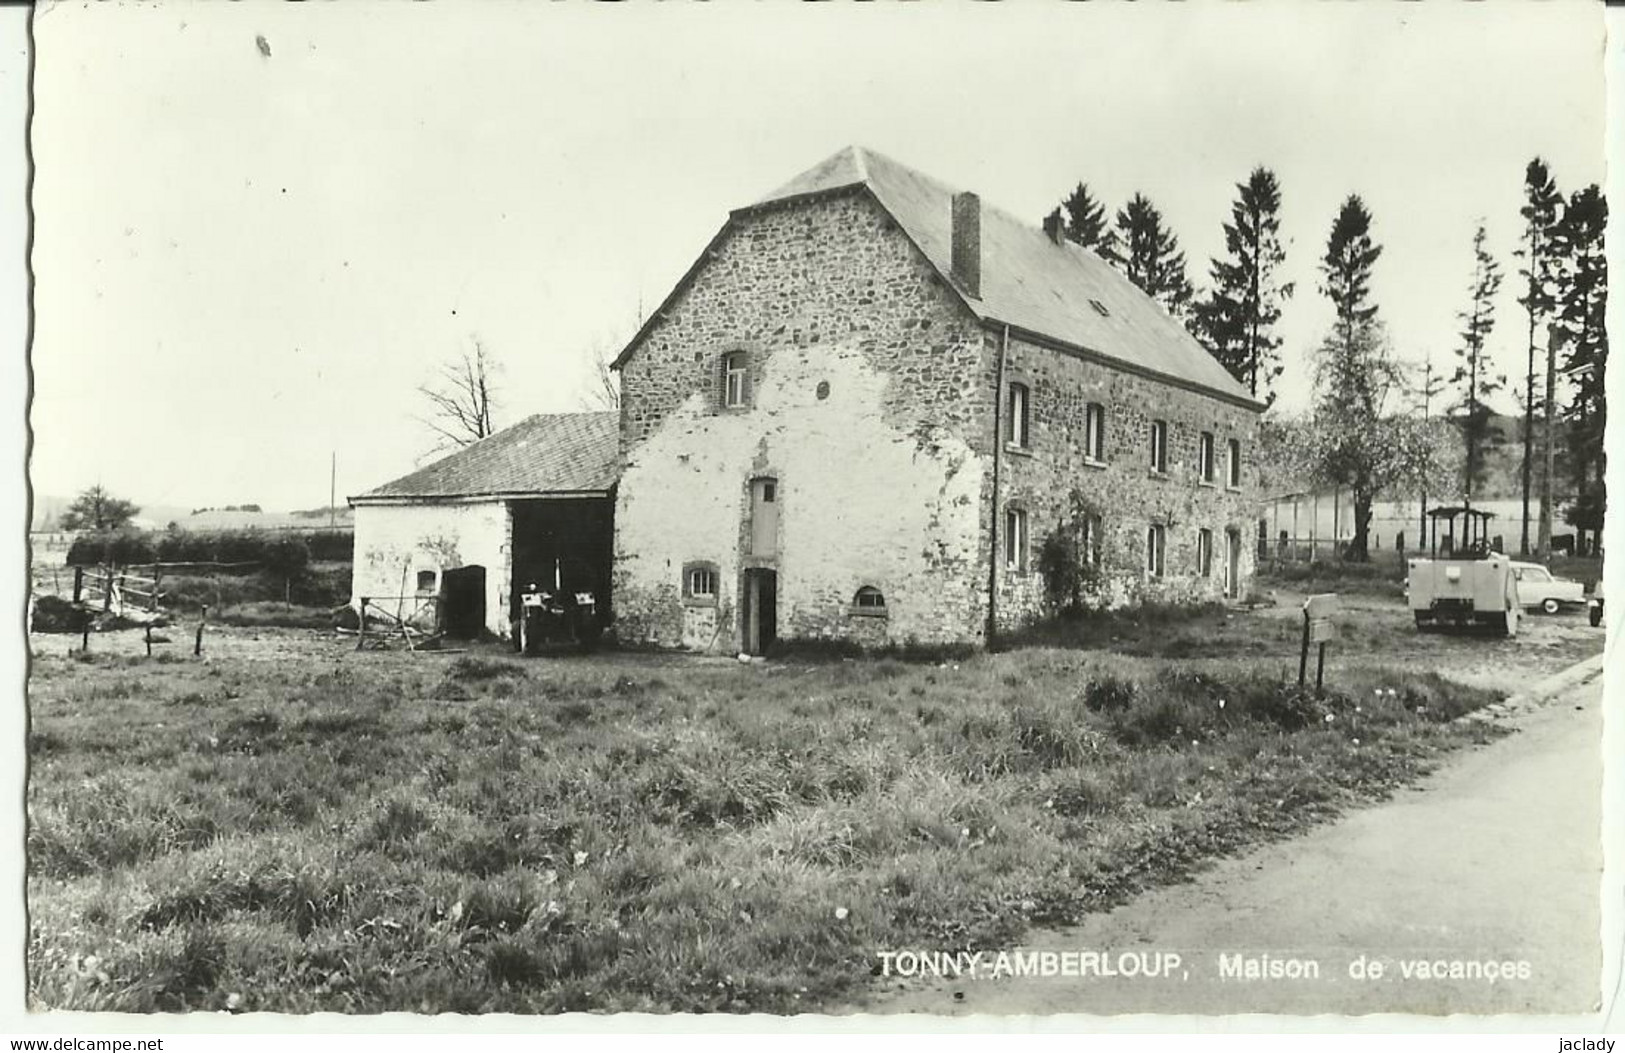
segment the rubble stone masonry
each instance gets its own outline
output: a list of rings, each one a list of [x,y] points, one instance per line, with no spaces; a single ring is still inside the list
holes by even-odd
[[[616,506],[614,588],[618,635],[624,642],[733,653],[744,645],[740,602],[747,567],[777,570],[779,637],[854,639],[865,644],[983,642],[992,552],[995,387],[1001,335],[980,323],[883,210],[865,193],[846,192],[738,215],[622,365],[621,442],[623,465]],[[1044,614],[1045,594],[1036,556],[1044,539],[1067,516],[1074,488],[1104,521],[1103,574],[1089,601],[1102,604],[1221,596],[1224,587],[1225,530],[1238,532],[1240,583],[1251,577],[1253,522],[1250,453],[1256,416],[1249,409],[1012,337],[1006,349],[1006,378],[1028,386],[1030,436],[1026,450],[1002,450],[997,523],[1012,502],[1028,515],[1029,553],[1018,570],[999,563],[999,623],[1007,628]],[[752,555],[751,484],[756,479],[776,480],[777,532],[769,556]],[[1102,465],[1084,461],[1084,417],[1090,401],[1106,407],[1107,445]],[[1146,530],[1154,521],[1167,530],[1164,575],[1149,581],[1145,572]],[[1168,473],[1152,474],[1148,448],[1151,419],[1168,421]],[[1215,482],[1197,483],[1197,442],[1202,430],[1215,435]],[[714,596],[685,595],[684,567],[714,568]],[[727,406],[726,361],[733,354],[744,368],[743,406]],[[1196,575],[1197,530],[1213,530],[1212,575]],[[1227,488],[1227,440],[1242,442],[1243,486]],[[864,585],[884,594],[884,612],[855,604]]]

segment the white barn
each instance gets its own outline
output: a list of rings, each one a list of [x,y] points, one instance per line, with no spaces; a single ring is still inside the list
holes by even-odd
[[[352,606],[367,597],[383,609],[421,620],[433,614],[448,635],[466,638],[483,634],[509,637],[519,593],[531,582],[596,593],[601,604],[609,604],[614,495],[617,472],[618,414],[611,412],[536,415],[392,482],[348,499],[356,517]]]

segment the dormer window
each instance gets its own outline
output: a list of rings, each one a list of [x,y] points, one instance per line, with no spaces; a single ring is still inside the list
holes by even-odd
[[[723,406],[730,409],[744,408],[746,404],[748,383],[747,370],[747,354],[743,351],[733,351],[722,355],[721,370]]]

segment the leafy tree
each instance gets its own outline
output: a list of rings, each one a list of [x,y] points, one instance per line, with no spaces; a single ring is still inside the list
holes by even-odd
[[[1062,224],[1062,232],[1069,240],[1109,258],[1114,256],[1115,236],[1108,222],[1105,206],[1092,195],[1086,184],[1080,182],[1063,200],[1052,215],[1058,214]]]
[[[482,342],[476,339],[472,351],[464,351],[456,358],[442,364],[431,382],[418,388],[429,405],[428,416],[419,419],[437,436],[433,452],[465,447],[496,432],[494,413],[499,401],[495,377],[501,366],[486,352]]]
[[[60,516],[60,527],[64,530],[87,530],[102,531],[117,530],[127,525],[140,511],[139,507],[128,501],[114,496],[98,484],[81,492]]]
[[[1485,474],[1485,453],[1491,439],[1492,414],[1485,400],[1505,384],[1505,376],[1493,373],[1486,356],[1486,343],[1494,328],[1495,299],[1502,280],[1499,265],[1485,246],[1487,234],[1481,222],[1472,238],[1475,263],[1468,308],[1457,315],[1463,326],[1456,354],[1459,362],[1451,378],[1451,384],[1459,385],[1460,397],[1454,408],[1459,414],[1465,442],[1464,489],[1466,502],[1470,507],[1475,484],[1482,482]]]
[[[1580,509],[1592,511],[1582,516],[1586,523],[1575,522],[1579,535],[1576,540],[1584,547],[1586,529],[1598,531],[1605,507],[1605,460],[1603,441],[1606,418],[1605,378],[1608,343],[1605,325],[1607,274],[1604,239],[1608,212],[1606,199],[1596,183],[1572,194],[1553,236],[1561,261],[1557,314],[1566,352],[1561,369],[1573,388],[1565,416],[1568,431],[1571,479]]]
[[[1214,355],[1256,398],[1263,394],[1265,402],[1274,402],[1273,383],[1283,371],[1278,350],[1282,340],[1272,332],[1281,317],[1283,301],[1293,293],[1293,283],[1276,284],[1276,273],[1285,259],[1279,236],[1280,190],[1274,173],[1261,166],[1254,169],[1246,182],[1237,184],[1238,197],[1231,207],[1231,220],[1223,225],[1228,258],[1211,260],[1212,294],[1195,307],[1197,331]]]
[[[1536,388],[1537,332],[1556,308],[1555,290],[1558,257],[1555,248],[1554,233],[1563,199],[1543,160],[1536,156],[1525,169],[1525,203],[1520,210],[1524,223],[1523,240],[1516,254],[1525,261],[1518,274],[1524,279],[1524,289],[1518,301],[1525,309],[1528,322],[1528,337],[1525,385],[1523,398],[1522,509],[1520,553],[1526,555],[1530,552],[1529,525],[1534,449],[1534,409],[1537,404]]]
[[[1414,497],[1447,490],[1460,471],[1460,433],[1444,418],[1427,418],[1412,412],[1389,412],[1387,402],[1401,378],[1379,325],[1363,326],[1351,344],[1328,336],[1316,354],[1317,399],[1310,415],[1302,421],[1280,423],[1274,444],[1293,467],[1292,475],[1313,487],[1330,485],[1350,488],[1354,509],[1354,532],[1343,558],[1357,562],[1368,561],[1372,505],[1379,496]]]
[[[1311,434],[1304,436],[1307,475],[1317,482],[1350,487],[1354,504],[1354,532],[1345,558],[1362,562],[1369,560],[1368,540],[1372,501],[1383,484],[1390,457],[1383,413],[1389,393],[1401,378],[1370,296],[1371,268],[1383,251],[1371,240],[1371,216],[1357,195],[1349,195],[1335,218],[1321,265],[1323,291],[1335,308],[1335,325],[1315,353],[1315,401]]]
[[[1175,235],[1165,227],[1161,213],[1145,195],[1137,193],[1115,217],[1117,231],[1115,244],[1106,258],[1120,269],[1136,286],[1159,302],[1175,318],[1183,317],[1195,292],[1186,275],[1186,260]]]

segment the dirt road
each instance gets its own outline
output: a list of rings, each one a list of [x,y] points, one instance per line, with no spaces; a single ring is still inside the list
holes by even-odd
[[[1155,891],[1073,929],[1031,932],[1023,951],[1096,953],[1099,958],[1051,956],[1052,968],[1075,975],[1011,975],[1044,959],[1011,957],[1003,965],[988,954],[980,979],[888,979],[862,1011],[938,1013],[1342,1013],[1583,1013],[1599,1003],[1601,680],[1594,676],[1513,717],[1517,733],[1460,757],[1412,790],[1299,838],[1222,862],[1191,883]],[[1100,975],[1105,967],[1120,973],[1137,967],[1170,973],[1156,978]],[[1252,961],[1264,978],[1247,979]]]

